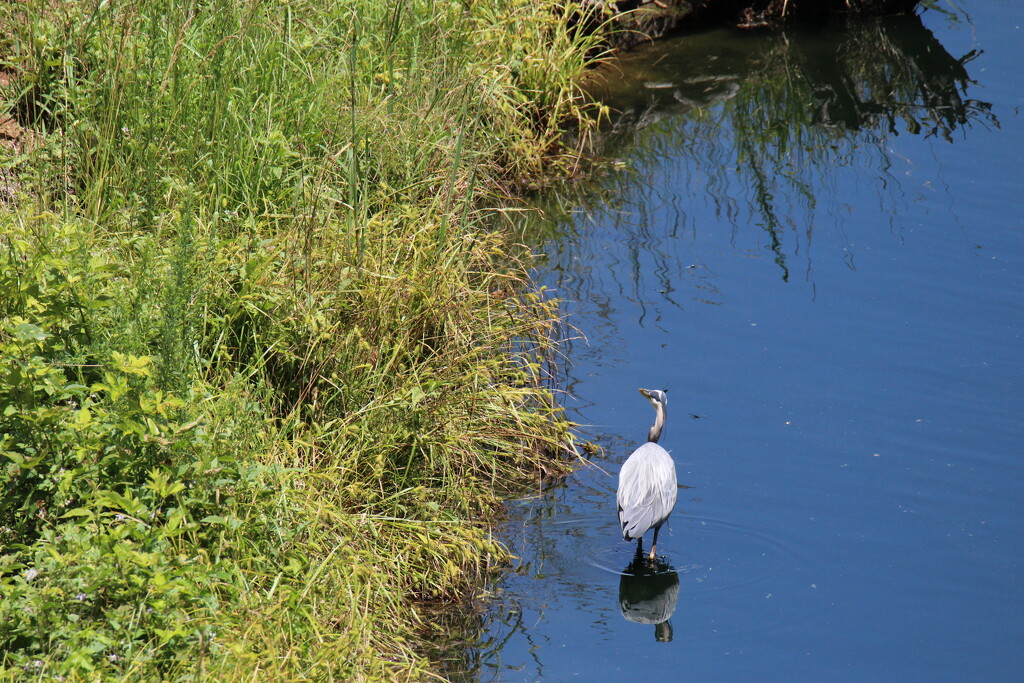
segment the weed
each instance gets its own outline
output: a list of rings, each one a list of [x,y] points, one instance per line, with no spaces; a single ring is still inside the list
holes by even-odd
[[[45,2],[0,7],[3,67],[15,75],[3,93],[21,125],[39,137],[33,151],[3,160],[22,192],[0,218],[0,456],[0,675],[96,678],[385,678],[426,676],[420,605],[461,600],[508,558],[483,522],[500,511],[500,498],[557,465],[569,431],[547,387],[555,303],[529,291],[529,251],[498,229],[491,206],[546,173],[570,172],[578,157],[562,133],[570,121],[586,136],[594,117],[575,85],[592,41],[565,28],[554,3],[365,2]]]

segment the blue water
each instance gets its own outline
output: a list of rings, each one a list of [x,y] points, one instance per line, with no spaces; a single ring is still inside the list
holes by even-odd
[[[629,114],[603,149],[622,169],[584,191],[548,200],[570,214],[544,244],[545,268],[536,275],[562,299],[576,338],[566,345],[566,403],[584,438],[604,449],[564,483],[512,502],[512,519],[499,532],[519,558],[517,569],[495,587],[479,675],[482,680],[907,681],[1012,681],[1024,678],[1024,127],[1024,4],[1008,2],[973,3],[966,14],[923,13],[924,27],[954,61],[977,50],[962,66],[969,78],[955,88],[969,102],[951,118],[941,101],[925,107],[859,118],[842,113],[831,89],[813,84],[820,111],[778,95],[750,94],[778,59],[780,37],[719,31],[662,42],[624,60],[606,98]],[[671,608],[671,641],[658,642],[655,625],[624,618],[619,586],[634,549],[618,533],[614,499],[618,467],[645,436],[654,414],[636,387],[668,389],[670,418],[661,443],[674,455],[681,487],[675,511],[659,540],[660,576],[646,607]],[[806,73],[828,61],[815,58],[841,37],[789,31],[784,41]],[[741,130],[752,117],[784,124],[745,138]],[[929,36],[910,30],[908,44]]]

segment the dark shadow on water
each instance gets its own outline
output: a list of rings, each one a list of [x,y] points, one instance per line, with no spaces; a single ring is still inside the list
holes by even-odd
[[[673,629],[669,620],[675,611],[679,595],[679,576],[672,566],[660,558],[651,561],[646,556],[638,554],[622,572],[619,584],[619,605],[623,618],[631,622],[655,626],[655,641],[660,642],[670,642],[673,637]]]
[[[656,43],[623,57],[600,72],[589,86],[590,93],[612,109],[611,123],[594,144],[597,156],[620,161],[599,181],[556,188],[538,200],[544,218],[525,217],[525,240],[539,245],[549,238],[563,243],[580,242],[589,222],[614,225],[622,234],[621,267],[633,275],[609,290],[636,301],[643,291],[660,290],[670,305],[683,306],[674,293],[682,289],[674,280],[700,276],[700,268],[681,272],[676,254],[663,251],[655,268],[641,269],[639,254],[651,253],[651,223],[674,224],[670,237],[694,237],[702,228],[692,219],[693,202],[711,203],[717,216],[741,236],[756,229],[785,281],[790,280],[799,261],[809,280],[815,208],[838,203],[834,171],[871,159],[870,166],[857,171],[878,188],[879,200],[895,217],[908,202],[900,158],[893,158],[888,139],[906,134],[938,138],[950,143],[962,141],[974,126],[1000,127],[991,105],[968,94],[976,84],[967,68],[982,52],[975,50],[952,56],[917,16],[842,21],[820,28],[797,27],[754,33],[724,29],[685,35]],[[601,274],[589,273],[585,263],[551,263],[553,275],[568,278],[567,287]],[[677,177],[665,160],[684,157],[689,167]],[[846,247],[842,213],[830,217]],[[658,194],[666,185],[674,188],[671,197]],[[849,253],[848,267],[855,269],[854,255]],[[579,218],[580,207],[586,207],[586,219]],[[637,281],[655,276],[657,283]]]
[[[730,115],[752,115],[743,132],[764,140],[797,140],[807,127],[837,128],[838,138],[851,131],[871,130],[896,134],[902,129],[911,134],[937,135],[952,143],[954,131],[973,123],[996,124],[990,104],[967,96],[968,87],[977,84],[970,77],[966,66],[981,54],[974,49],[957,58],[950,54],[916,16],[864,20],[850,20],[811,29],[795,27],[775,32],[751,34],[723,29],[685,36],[653,45],[625,58],[590,87],[593,95],[617,111],[610,132],[627,135],[670,116],[708,110],[721,103],[734,102]]]

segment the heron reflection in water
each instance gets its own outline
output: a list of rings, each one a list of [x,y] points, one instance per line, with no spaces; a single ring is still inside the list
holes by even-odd
[[[678,574],[668,563],[660,561],[652,562],[639,553],[620,575],[619,596],[619,604],[622,615],[626,620],[637,623],[655,625],[655,639],[659,642],[670,642],[673,637],[673,630],[669,620],[675,610],[679,594],[679,581]]]
[[[637,540],[637,554],[642,554],[643,535],[650,529],[655,529],[649,559],[654,562],[659,530],[674,508],[678,488],[674,463],[668,452],[657,443],[661,435],[666,418],[667,394],[661,390],[648,390],[642,388],[638,391],[650,401],[656,412],[655,421],[649,432],[647,441],[632,453],[621,468],[617,492],[617,504],[618,516],[624,540],[628,541]]]

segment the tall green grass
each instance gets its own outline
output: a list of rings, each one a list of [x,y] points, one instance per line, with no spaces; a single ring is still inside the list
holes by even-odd
[[[29,144],[10,146],[2,158],[12,197],[0,210],[0,616],[0,674],[11,678],[242,679],[427,678],[425,605],[465,600],[508,557],[484,524],[500,509],[500,498],[554,467],[570,435],[548,386],[555,305],[530,289],[528,252],[502,231],[493,209],[546,174],[571,172],[578,159],[562,128],[571,123],[584,141],[597,113],[583,102],[575,85],[595,42],[566,28],[563,3],[502,0],[494,3],[329,1],[32,2],[0,4],[5,102]]]

